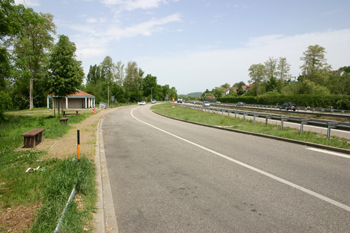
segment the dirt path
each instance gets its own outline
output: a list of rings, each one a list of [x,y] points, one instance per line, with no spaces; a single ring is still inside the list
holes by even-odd
[[[42,159],[54,158],[58,158],[63,159],[67,157],[77,156],[77,130],[80,130],[80,145],[81,157],[84,156],[90,159],[94,159],[96,144],[96,133],[97,125],[100,119],[105,115],[111,111],[115,110],[115,108],[101,111],[93,115],[81,122],[77,124],[71,125],[73,128],[69,130],[69,132],[62,137],[57,139],[46,139],[35,148],[38,150],[46,150],[49,152]]]

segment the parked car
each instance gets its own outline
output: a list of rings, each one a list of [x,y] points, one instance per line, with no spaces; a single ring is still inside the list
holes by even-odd
[[[220,101],[216,101],[217,105],[218,104],[222,103]]]
[[[151,103],[154,104],[156,103],[156,100],[151,100]]]
[[[289,109],[295,111],[296,111],[296,105],[295,103],[287,102],[285,103],[284,103],[280,106],[280,110],[285,109],[288,111]]]
[[[242,102],[239,102],[235,105],[238,106],[243,106],[246,105]]]
[[[207,101],[203,101],[203,107],[210,107],[210,103]]]
[[[144,101],[142,101],[137,103],[140,105],[145,105],[147,103]]]

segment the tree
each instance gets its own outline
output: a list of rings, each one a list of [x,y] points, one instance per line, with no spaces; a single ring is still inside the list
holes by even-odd
[[[121,86],[122,86],[124,79],[124,63],[123,65],[121,61],[118,61],[116,65],[116,76],[115,74],[116,83]]]
[[[110,101],[109,94],[109,88],[111,83],[114,82],[115,78],[115,73],[116,67],[112,60],[112,58],[108,56],[107,55],[103,61],[100,65],[101,69],[101,78],[102,76],[105,81],[106,79],[107,85],[107,89],[108,87],[107,94],[108,92],[107,96],[108,106],[109,108],[109,99]]]
[[[312,46],[310,45],[307,50],[303,53],[303,57],[299,58],[305,63],[299,67],[302,69],[303,75],[306,79],[308,79],[314,83],[324,85],[327,80],[331,66],[327,64],[327,62],[325,58],[325,54],[326,52],[324,47],[317,45]]]
[[[126,77],[125,77],[123,86],[124,86],[126,97],[129,101],[138,101],[142,100],[143,96],[142,89],[142,76],[139,75],[143,73],[141,69],[139,70],[135,61],[131,61],[127,63],[126,72]]]
[[[156,93],[157,89],[156,90],[157,84],[157,77],[150,74],[148,74],[143,80],[142,84],[142,88],[144,96],[148,96],[153,97],[153,99],[157,99],[155,98],[154,97],[159,93]]]
[[[11,46],[11,39],[19,33],[23,27],[20,21],[21,15],[25,8],[21,4],[17,6],[15,5],[14,0],[2,0],[0,3],[0,87],[3,91],[6,85],[5,80],[9,79],[12,68],[11,64],[10,55],[7,48]]]
[[[291,78],[291,75],[289,74],[290,68],[290,64],[287,63],[287,59],[283,57],[280,57],[278,60],[277,71],[277,75],[276,77],[281,81],[285,81]]]
[[[269,59],[264,63],[265,67],[265,74],[267,79],[270,80],[273,78],[275,78],[277,75],[277,59],[272,58],[274,57],[269,57]]]
[[[222,89],[226,89],[230,87],[230,84],[226,83],[222,85],[221,86]]]
[[[81,61],[77,61],[75,55],[76,47],[74,43],[69,41],[68,37],[64,35],[60,35],[57,44],[53,48],[49,61],[48,90],[52,95],[61,98],[65,97],[70,94],[74,94],[83,81],[84,74],[83,69],[81,66]]]
[[[266,73],[265,66],[262,64],[252,64],[248,70],[249,71],[249,75],[251,78],[249,81],[249,83],[254,83],[256,87],[256,95],[260,94],[259,93],[260,85],[265,79],[265,71]]]
[[[33,99],[33,88],[34,80],[42,81],[43,75],[45,71],[44,68],[47,64],[48,60],[48,51],[53,45],[54,38],[51,35],[51,33],[55,34],[56,25],[53,22],[53,16],[50,14],[46,14],[40,13],[40,15],[35,12],[30,8],[26,8],[24,11],[22,16],[23,24],[25,24],[24,28],[16,39],[14,47],[14,52],[16,55],[16,65],[22,71],[20,72],[24,77],[29,76],[29,102],[30,104],[29,109],[34,108]]]

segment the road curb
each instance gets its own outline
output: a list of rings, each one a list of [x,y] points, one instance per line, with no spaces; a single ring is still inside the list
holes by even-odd
[[[105,157],[103,136],[102,131],[102,125],[104,118],[111,112],[109,112],[100,119],[97,128],[96,132],[97,136],[96,149],[95,157],[96,175],[97,190],[98,192],[97,211],[94,217],[94,233],[118,233],[118,227],[117,223],[112,195],[109,178],[108,170]]]
[[[324,145],[307,142],[290,139],[278,137],[277,136],[267,135],[238,130],[225,128],[195,122],[184,120],[172,117],[158,113],[152,110],[151,109],[152,112],[161,116],[180,121],[197,125],[213,128],[228,131],[256,136],[261,137],[268,138],[276,140],[283,141],[296,144],[308,146],[327,150],[346,154],[350,154],[350,150],[346,149],[333,147]]]

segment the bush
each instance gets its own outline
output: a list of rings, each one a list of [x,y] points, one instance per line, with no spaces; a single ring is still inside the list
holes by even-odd
[[[9,109],[11,107],[12,103],[12,101],[9,95],[3,91],[0,91],[0,122],[5,120],[4,111]]]

